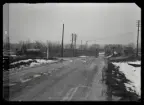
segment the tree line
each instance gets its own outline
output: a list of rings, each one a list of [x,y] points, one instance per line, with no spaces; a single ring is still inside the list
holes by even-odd
[[[35,52],[39,52],[42,54],[40,55],[46,56],[46,52],[48,47],[50,56],[60,56],[61,50],[61,43],[57,42],[54,42],[48,41],[45,43],[41,41],[37,41],[31,42],[28,40],[26,41],[21,41],[18,43],[12,44],[11,42],[10,46],[10,50],[16,53],[16,55],[23,55],[27,53],[28,53],[28,49],[34,49],[32,50],[31,51]],[[77,52],[80,52],[82,50],[84,52],[88,51],[90,56],[91,52],[94,53],[97,51],[104,52],[105,52],[106,57],[107,56],[113,54],[114,50],[115,51],[121,56],[123,55],[127,55],[134,54],[135,52],[135,48],[133,43],[131,43],[127,45],[117,44],[108,44],[104,45],[103,49],[99,44],[93,44],[88,46],[84,45],[80,45],[76,48]],[[68,53],[72,53],[71,46],[71,44],[65,44],[64,47],[64,52],[68,54],[65,55],[71,56],[73,55]],[[7,43],[3,43],[3,49],[7,49]],[[33,50],[35,49],[39,49],[37,50]]]

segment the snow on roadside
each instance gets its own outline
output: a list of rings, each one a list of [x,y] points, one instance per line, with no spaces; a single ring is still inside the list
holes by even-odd
[[[20,65],[20,67],[19,67],[20,70],[22,68],[34,67],[34,66],[41,65],[41,64],[54,63],[54,62],[57,62],[57,60],[45,60],[45,59],[27,59],[27,60],[21,60],[10,64],[10,65],[16,65],[16,64],[24,62],[27,63],[30,62],[29,65],[25,66],[24,65]],[[14,70],[17,69],[17,67],[14,68],[12,68],[8,70]],[[31,62],[30,61],[31,61]]]
[[[30,65],[30,67],[32,67],[38,65],[50,63],[53,63],[57,61],[52,60],[48,60],[40,59],[36,59],[36,62],[32,62]]]
[[[100,52],[99,55],[104,55],[106,53],[104,52]]]
[[[78,56],[83,58],[84,57],[88,57],[86,56],[82,55],[84,56]]]
[[[106,56],[105,58],[109,58],[113,56],[114,55],[108,55],[110,56]]]
[[[134,67],[129,65],[125,62],[126,63],[122,62],[124,63],[114,63],[113,61],[113,64],[120,67],[120,69],[119,70],[125,74],[126,78],[130,80],[132,83],[128,84],[126,82],[125,87],[126,85],[128,92],[129,90],[129,86],[132,90],[136,91],[136,92],[140,97],[141,95],[141,77],[140,73],[141,71],[141,67]],[[138,63],[136,62],[138,61],[134,62],[134,63]],[[128,63],[130,63],[129,61]]]
[[[22,60],[15,62],[11,63],[11,65],[17,64],[18,63],[25,62],[25,63],[30,61],[34,61],[32,59],[28,59],[26,60]]]
[[[41,64],[46,63],[52,63],[56,61],[52,60],[48,60],[40,59],[36,59],[37,62]]]
[[[33,62],[29,65],[29,67],[33,67],[37,65],[41,65],[39,64],[41,63]]]
[[[70,62],[73,62],[73,60],[70,60]]]
[[[137,61],[133,62],[127,62],[130,64],[136,64],[141,65],[141,61]]]

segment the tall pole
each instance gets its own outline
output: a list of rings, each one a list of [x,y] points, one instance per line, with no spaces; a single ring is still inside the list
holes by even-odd
[[[136,55],[138,58],[138,46],[139,34],[139,30],[140,24],[140,20],[136,21],[138,22],[138,26],[137,37],[137,51]]]
[[[47,60],[49,57],[49,44],[47,40]]]
[[[81,41],[81,52],[82,50],[82,39]]]
[[[4,34],[3,32],[5,39],[4,38],[5,41],[5,45],[7,46],[4,47],[9,57],[10,53],[9,52],[10,48],[10,44],[9,31],[9,5],[7,2],[3,7],[3,25],[4,29],[3,27],[4,31],[3,29]]]
[[[75,57],[76,55],[76,45],[77,35],[75,33]]]
[[[73,57],[74,55],[74,34],[72,32],[72,47]]]
[[[9,31],[9,17],[8,20],[8,47],[9,53],[8,53],[10,57],[10,44]],[[8,18],[9,16],[9,3],[8,5]]]
[[[75,56],[75,34],[73,34],[73,56]]]
[[[88,41],[86,41],[86,48],[87,50],[87,45]]]
[[[63,23],[63,27],[62,36],[62,41],[61,54],[62,59],[63,57],[63,44],[64,32],[64,25]]]
[[[10,44],[9,39],[9,4],[7,3],[6,2],[3,6],[3,28],[4,26],[3,30],[4,34],[3,32],[4,40],[3,41],[5,42],[3,48],[4,51],[5,49],[7,53],[8,52],[8,57],[10,55],[8,51],[10,49],[10,47],[9,42]],[[6,90],[3,86],[3,91],[4,89],[3,93],[3,97],[7,100],[9,99],[9,96],[6,91],[5,93],[5,89]],[[3,69],[9,69],[9,66],[7,65],[3,67],[5,68]],[[6,64],[9,64],[9,59],[7,59],[6,62]],[[9,80],[11,79],[8,79],[7,83],[9,83]],[[9,90],[8,91],[9,93]]]
[[[74,40],[74,34],[72,32],[72,42],[71,47],[73,54],[74,57],[74,48],[73,44]]]
[[[72,38],[71,49],[73,48],[73,35],[72,33]]]
[[[82,44],[82,39],[81,42],[81,55],[83,53]]]

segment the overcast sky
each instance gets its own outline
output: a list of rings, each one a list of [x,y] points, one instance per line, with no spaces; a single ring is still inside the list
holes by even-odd
[[[39,40],[45,42],[47,41],[45,40],[57,41],[61,42],[62,30],[62,24],[64,23],[65,26],[64,31],[64,43],[70,43],[71,39],[71,35],[72,33],[76,33],[78,35],[77,39],[77,43],[80,44],[82,39],[84,44],[86,40],[97,40],[97,43],[102,44],[107,44],[107,43],[111,44],[115,43],[116,44],[126,44],[132,42],[136,43],[136,37],[137,33],[136,20],[139,20],[141,17],[141,9],[134,3],[129,3],[125,4],[121,3],[80,3],[64,3],[66,4],[60,3],[48,3],[46,4],[10,4],[9,7],[9,27],[10,41],[13,42],[18,42],[21,40],[32,40],[30,41]]]

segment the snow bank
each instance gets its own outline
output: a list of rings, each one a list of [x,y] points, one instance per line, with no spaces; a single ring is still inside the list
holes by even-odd
[[[86,56],[78,56],[83,58],[84,57],[88,57]]]
[[[37,62],[42,64],[45,63],[51,63],[56,61],[50,60],[38,59],[36,59]]]
[[[101,52],[98,54],[103,55],[105,54],[105,52]]]
[[[113,56],[114,55],[108,55],[110,56],[106,56],[106,58],[109,58]]]
[[[136,64],[141,65],[141,61],[137,61],[133,62],[127,62],[130,64]]]
[[[30,67],[32,67],[38,65],[50,63],[57,62],[53,60],[48,60],[40,59],[36,59],[36,62],[32,62],[30,65]]]
[[[25,63],[30,61],[34,61],[32,59],[28,59],[26,60],[22,60],[15,62],[11,63],[11,65],[17,64],[18,63],[25,62]]]
[[[141,95],[141,78],[140,74],[141,70],[141,67],[135,67],[131,66],[126,63],[112,63],[115,65],[120,67],[120,69],[119,70],[125,74],[126,78],[132,82],[133,83],[127,84],[124,85],[128,88],[126,89],[129,90],[129,86],[132,90],[136,91],[136,92],[140,97]],[[140,63],[136,61],[136,62],[133,63]],[[130,63],[129,61],[128,63]]]
[[[70,62],[73,62],[73,60],[70,60]]]
[[[114,53],[114,54],[118,54],[115,50]]]
[[[29,66],[29,67],[33,67],[37,65],[40,65],[40,63],[32,62]]]
[[[52,60],[38,59],[34,59],[36,60],[30,59],[26,59],[28,60],[21,60],[17,62],[11,63],[11,65],[15,65],[15,64],[23,62],[28,63],[26,62],[33,61],[27,66],[21,65],[19,69],[24,68],[32,67],[43,64],[51,63],[58,62],[56,60]],[[17,69],[15,68],[17,67],[13,68],[14,69]],[[12,69],[8,69],[11,70],[12,70]]]

